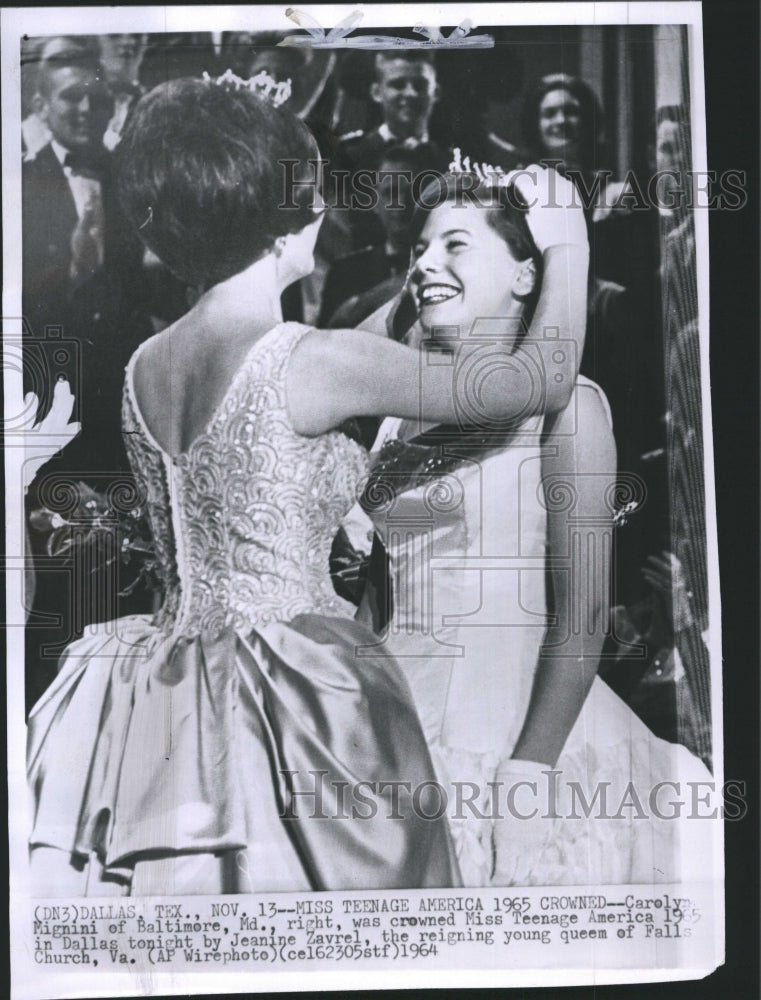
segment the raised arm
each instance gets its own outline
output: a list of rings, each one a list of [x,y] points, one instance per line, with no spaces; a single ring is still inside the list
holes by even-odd
[[[528,333],[513,356],[526,370],[538,367],[539,381],[529,403],[530,415],[550,415],[562,413],[570,401],[579,370],[586,332],[589,249],[586,220],[573,184],[553,169],[533,165],[514,173],[514,182],[529,206],[528,224],[537,247],[542,252],[544,274],[542,290]]]
[[[535,415],[560,412],[568,404],[577,374],[585,332],[588,253],[586,226],[580,206],[575,203],[571,183],[554,173],[554,189],[547,190],[550,172],[536,167],[534,193],[527,186],[532,175],[528,172],[521,190],[529,205],[529,225],[544,259],[544,274],[540,296],[528,333],[516,351],[510,337],[489,336],[488,323],[500,317],[486,317],[470,331],[462,331],[453,352],[447,358],[407,348],[384,338],[347,330],[320,332],[305,338],[294,353],[289,374],[289,398],[295,427],[304,434],[319,434],[350,417],[391,415],[430,421],[471,423],[522,420]]]

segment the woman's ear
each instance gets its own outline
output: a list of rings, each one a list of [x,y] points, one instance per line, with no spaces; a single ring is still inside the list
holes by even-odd
[[[518,264],[514,278],[512,292],[517,297],[525,297],[531,294],[535,288],[537,275],[535,262],[530,257]]]

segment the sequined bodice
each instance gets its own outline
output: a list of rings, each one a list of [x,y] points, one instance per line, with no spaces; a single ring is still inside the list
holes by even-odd
[[[358,444],[335,431],[311,438],[294,432],[287,410],[284,379],[291,350],[309,328],[295,323],[282,323],[253,345],[206,429],[181,456],[171,458],[153,440],[137,408],[131,379],[136,355],[128,365],[123,402],[123,428],[133,471],[144,484],[156,551],[166,594],[157,622],[164,631],[188,635],[230,627],[241,631],[306,612],[351,615],[355,609],[335,595],[329,574],[329,552],[340,521],[356,499],[357,490],[367,474],[367,455]]]
[[[386,548],[393,585],[393,611],[389,641],[405,643],[405,653],[413,639],[423,655],[447,633],[447,641],[457,641],[460,628],[470,629],[470,646],[476,625],[524,623],[523,612],[530,607],[529,617],[543,623],[546,510],[541,500],[541,420],[531,419],[511,433],[468,433],[439,426],[411,441],[397,439],[400,421],[389,417],[382,426],[378,441],[383,440],[360,502]],[[530,585],[536,594],[526,596]]]

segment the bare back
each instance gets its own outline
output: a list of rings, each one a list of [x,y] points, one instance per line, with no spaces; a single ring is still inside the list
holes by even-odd
[[[144,344],[135,363],[133,384],[137,404],[146,426],[161,449],[173,457],[183,454],[208,426],[227,393],[236,374],[250,349],[269,330],[262,324],[252,323],[230,333],[208,325],[202,313],[194,310]]]

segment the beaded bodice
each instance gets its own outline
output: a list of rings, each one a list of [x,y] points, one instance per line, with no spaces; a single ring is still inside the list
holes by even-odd
[[[393,599],[388,641],[401,656],[450,656],[454,644],[476,654],[476,631],[481,627],[486,642],[494,642],[493,626],[524,624],[524,609],[531,608],[526,617],[544,623],[546,510],[541,500],[541,418],[531,418],[511,431],[482,433],[437,426],[411,440],[398,439],[401,421],[390,417],[382,425],[373,467],[360,501],[384,545],[389,562]]]
[[[294,432],[287,410],[285,375],[290,351],[309,328],[295,323],[282,323],[262,337],[252,347],[203,433],[179,457],[168,456],[152,437],[137,408],[131,381],[136,354],[127,369],[123,402],[123,429],[134,474],[144,483],[155,548],[166,595],[156,623],[166,632],[185,635],[219,631],[227,626],[242,631],[277,620],[289,620],[303,612],[351,615],[355,609],[335,594],[329,574],[329,550],[341,520],[352,505],[367,473],[367,457],[360,445],[336,431],[310,438]]]

